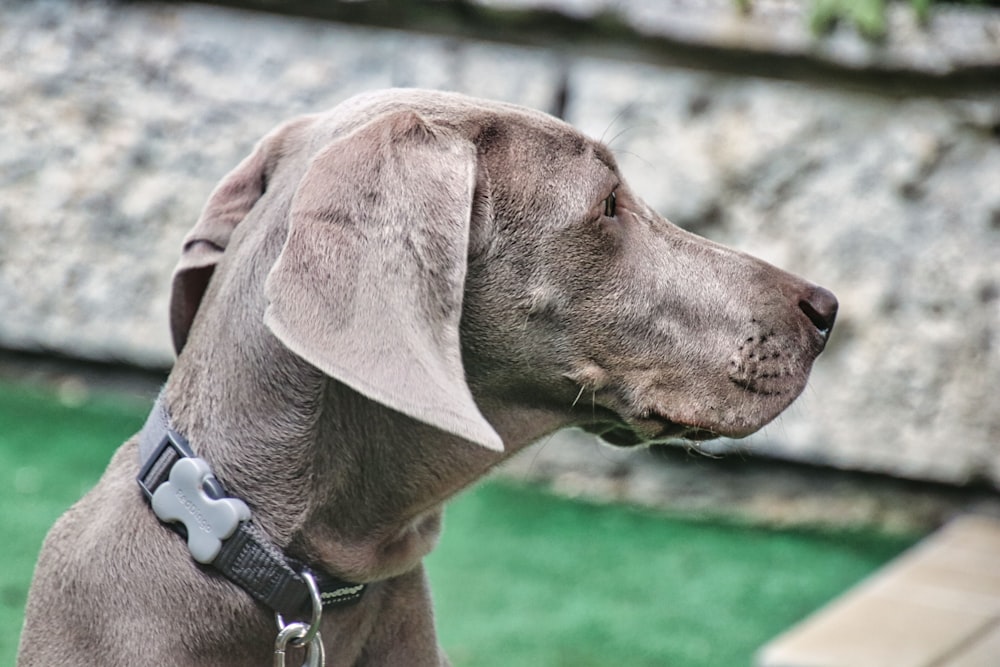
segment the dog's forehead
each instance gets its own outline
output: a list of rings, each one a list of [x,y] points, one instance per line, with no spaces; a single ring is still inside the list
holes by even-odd
[[[566,162],[597,157],[598,162],[607,166],[613,165],[613,161],[601,145],[588,138],[571,126],[550,116],[532,116],[515,113],[496,113],[484,112],[470,118],[469,137],[478,148],[481,154],[505,152],[514,157],[523,157],[537,162],[540,155],[546,157],[541,163],[555,161]]]
[[[507,152],[510,159],[536,160],[539,154],[546,157],[545,162],[579,162],[579,157],[590,154],[601,165],[616,172],[615,160],[604,145],[589,138],[567,123],[544,112],[514,104],[493,100],[482,99],[451,92],[415,89],[392,89],[354,96],[326,114],[325,126],[339,134],[384,115],[402,111],[413,111],[433,124],[455,130],[477,145],[481,153]]]
[[[481,161],[495,178],[491,178],[496,186],[498,180],[532,193],[537,204],[552,206],[556,203],[552,199],[578,199],[592,196],[609,187],[609,182],[618,179],[618,168],[612,153],[601,143],[593,140],[563,121],[543,113],[517,107],[485,107],[469,112],[463,132],[476,147]]]
[[[557,209],[575,214],[585,210],[607,195],[619,178],[614,157],[604,145],[586,136],[571,125],[544,112],[508,103],[476,98],[456,93],[411,89],[397,89],[359,95],[318,116],[309,125],[306,154],[312,154],[336,138],[345,136],[380,118],[403,112],[413,112],[433,126],[458,135],[475,145],[482,168],[489,173],[494,194],[505,199],[517,210],[538,212]]]

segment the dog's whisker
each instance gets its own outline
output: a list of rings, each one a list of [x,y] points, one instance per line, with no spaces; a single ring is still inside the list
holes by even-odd
[[[529,473],[533,470],[538,461],[543,449],[549,445],[553,440],[555,433],[550,433],[536,443],[532,457],[527,467]]]
[[[635,128],[637,126],[627,126],[620,131],[611,138],[607,143],[610,148],[614,142],[627,132]]]
[[[600,136],[599,141],[602,143],[610,144],[610,142],[605,143],[605,137],[607,134],[622,117],[628,113],[631,113],[637,102],[633,100],[624,105],[612,119]],[[614,136],[611,141],[617,138],[619,135]]]
[[[655,132],[660,127],[660,122],[654,118],[649,118],[645,119],[641,122],[635,122],[631,121],[626,125],[610,139],[605,139],[608,132],[625,116],[631,114],[634,104],[630,103],[621,109],[609,123],[601,136],[600,141],[615,152],[618,153],[614,148],[614,143],[622,136],[628,132],[640,129],[648,129]]]
[[[706,458],[714,460],[720,460],[725,458],[725,454],[712,452],[706,449],[699,443],[691,441],[687,441],[689,452],[692,452]]]
[[[654,164],[637,153],[630,151],[625,150],[619,151],[615,150],[616,155],[630,155],[643,162],[647,168],[654,169],[655,165]]]

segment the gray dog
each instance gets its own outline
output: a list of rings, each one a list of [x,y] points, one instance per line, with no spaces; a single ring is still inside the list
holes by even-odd
[[[174,278],[170,312],[177,362],[145,429],[120,447],[98,485],[60,519],[45,541],[29,597],[19,659],[20,665],[261,665],[297,661],[343,665],[419,666],[448,664],[437,642],[422,558],[436,545],[444,502],[510,455],[558,428],[576,425],[618,446],[748,435],[772,420],[797,397],[833,326],[838,303],[831,293],[756,259],[682,231],[654,212],[625,184],[608,149],[542,112],[445,93],[395,90],[355,97],[327,113],[295,119],[272,132],[216,188],[183,248]]]

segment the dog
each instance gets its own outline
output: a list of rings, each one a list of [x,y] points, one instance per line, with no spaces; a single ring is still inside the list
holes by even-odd
[[[296,118],[274,130],[216,187],[186,240],[171,285],[170,327],[178,357],[146,428],[119,448],[97,486],[61,517],[46,537],[30,591],[19,651],[19,665],[264,665],[309,659],[313,665],[448,665],[437,641],[423,560],[438,540],[443,504],[507,457],[556,429],[575,425],[619,446],[746,436],[771,421],[798,396],[833,327],[838,305],[833,293],[761,261],[681,230],[653,211],[625,183],[610,150],[550,115],[512,105],[443,92],[392,90],[355,96],[327,113]],[[210,558],[251,558],[225,555],[236,535],[247,532],[295,585],[296,602],[275,602],[252,583],[253,567],[235,575]],[[152,457],[172,452],[169,478],[149,481]],[[344,603],[325,606],[322,579],[335,581]],[[218,526],[206,514],[217,505],[230,514]],[[197,549],[190,534],[202,532],[212,544]],[[187,507],[194,523],[178,519]]]

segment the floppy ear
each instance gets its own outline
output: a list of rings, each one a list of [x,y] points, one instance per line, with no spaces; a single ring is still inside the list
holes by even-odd
[[[215,267],[225,250],[232,232],[248,213],[264,191],[265,171],[271,136],[258,143],[254,151],[226,176],[213,191],[198,220],[183,242],[181,257],[173,275],[170,309],[170,323],[175,352],[179,354],[187,339],[188,333]]]
[[[282,251],[266,282],[266,325],[289,349],[332,377],[372,399],[409,416],[494,450],[503,451],[502,440],[478,410],[465,379],[459,337],[470,221],[475,180],[475,149],[470,143],[429,125],[413,112],[397,112],[371,122],[324,147],[312,161],[293,199],[289,232]]]

